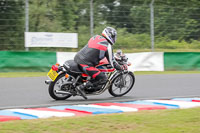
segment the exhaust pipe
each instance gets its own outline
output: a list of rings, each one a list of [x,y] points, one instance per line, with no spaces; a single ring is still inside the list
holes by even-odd
[[[51,80],[45,80],[45,84],[49,85],[51,82]]]
[[[65,91],[55,90],[55,93],[60,94],[71,95],[71,93]]]

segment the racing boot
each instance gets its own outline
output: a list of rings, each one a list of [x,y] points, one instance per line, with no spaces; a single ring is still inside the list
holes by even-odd
[[[85,85],[83,84],[78,86],[77,85],[76,89],[79,94],[86,100],[87,100],[87,98],[85,92],[84,93]]]
[[[90,92],[92,87],[93,87],[93,83],[92,83],[89,81],[85,83],[76,87],[77,92],[85,99],[87,99],[85,92],[85,89],[88,93],[88,89]]]

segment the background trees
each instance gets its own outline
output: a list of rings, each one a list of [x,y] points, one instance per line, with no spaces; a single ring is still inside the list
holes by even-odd
[[[117,28],[119,35],[116,47],[137,48],[150,48],[150,6],[151,0],[106,0],[96,1],[94,0],[94,34],[98,34],[107,26],[112,26]],[[200,35],[200,0],[167,0],[163,1],[159,0],[155,0],[154,7],[155,45],[156,48],[200,48]],[[82,47],[88,40],[90,36],[90,0],[29,0],[29,31],[34,32],[75,32],[79,33],[79,46]],[[4,50],[9,49],[17,49],[24,50],[24,28],[25,16],[24,12],[25,8],[25,0],[0,0],[0,49]]]
[[[24,17],[24,11],[23,9],[24,3],[22,0],[16,1],[14,1],[0,0],[0,49],[4,49],[9,48],[9,49],[21,47],[18,45],[21,44],[23,42],[24,26],[24,20],[23,15]]]

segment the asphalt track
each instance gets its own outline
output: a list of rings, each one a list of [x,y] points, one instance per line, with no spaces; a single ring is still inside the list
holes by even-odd
[[[136,81],[134,86],[132,90],[126,95],[122,97],[112,97],[107,91],[100,95],[92,96],[88,96],[88,100],[84,100],[83,98],[79,96],[70,98],[66,100],[60,101],[56,101],[51,98],[48,93],[48,86],[44,82],[48,77],[31,77],[21,78],[23,77],[15,78],[0,78],[0,109],[15,108],[43,107],[58,105],[82,104],[92,103],[105,102],[123,101],[151,99],[164,99],[178,97],[191,97],[200,96],[200,74],[168,74],[162,75],[158,74],[156,75],[136,75]]]

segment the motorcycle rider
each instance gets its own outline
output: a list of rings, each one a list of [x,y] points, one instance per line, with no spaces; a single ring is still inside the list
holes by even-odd
[[[98,35],[93,36],[83,48],[75,55],[74,60],[79,66],[82,72],[89,75],[91,78],[92,76],[92,80],[85,83],[77,87],[77,91],[86,99],[87,99],[83,90],[86,88],[96,87],[96,86],[105,84],[107,80],[107,79],[106,75],[102,72],[99,71],[95,66],[99,64],[100,60],[101,60],[105,57],[106,57],[108,61],[114,68],[118,70],[122,70],[123,69],[115,60],[113,56],[112,45],[114,45],[116,41],[117,37],[117,32],[114,28],[110,27],[106,27],[102,32],[102,36]]]

